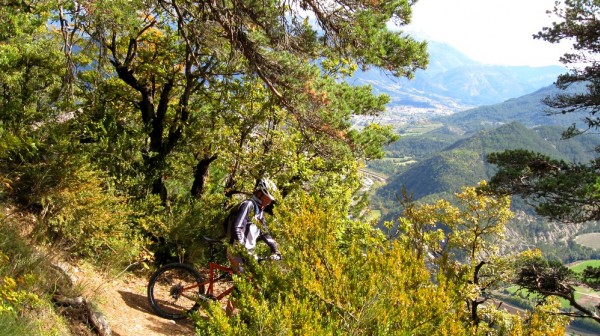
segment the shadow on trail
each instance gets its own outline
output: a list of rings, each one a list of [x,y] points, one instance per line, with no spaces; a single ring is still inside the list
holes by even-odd
[[[124,291],[118,291],[122,298],[125,303],[130,307],[148,314],[154,314],[149,304],[148,300],[146,296],[133,293]]]
[[[189,319],[175,321],[162,318],[154,314],[150,306],[146,296],[124,291],[118,291],[125,303],[130,307],[143,313],[147,314],[146,320],[148,323],[147,327],[155,332],[165,335],[194,335],[194,323]],[[114,336],[126,336],[115,334],[113,333]]]

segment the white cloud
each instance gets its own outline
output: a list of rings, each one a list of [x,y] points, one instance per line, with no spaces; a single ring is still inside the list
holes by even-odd
[[[559,64],[559,57],[568,50],[568,44],[564,43],[557,45],[541,40],[533,39],[532,35],[540,31],[543,27],[550,26],[553,21],[557,21],[556,17],[552,17],[545,12],[553,8],[554,0],[420,0],[413,6],[413,18],[411,24],[402,28],[407,32],[422,36],[427,39],[443,42],[451,45],[473,59],[480,62],[501,65],[526,65],[537,66],[555,64]]]

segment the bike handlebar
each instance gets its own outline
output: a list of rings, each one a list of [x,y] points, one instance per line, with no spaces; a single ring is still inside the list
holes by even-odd
[[[223,240],[221,239],[216,239],[212,238],[202,235],[203,239],[207,242],[211,244],[224,244]]]

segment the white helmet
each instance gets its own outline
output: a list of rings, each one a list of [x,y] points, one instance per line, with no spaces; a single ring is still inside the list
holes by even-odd
[[[255,192],[260,191],[267,195],[273,202],[275,199],[274,195],[273,197],[273,192],[277,191],[277,187],[276,186],[271,180],[264,178],[259,180],[255,188]]]

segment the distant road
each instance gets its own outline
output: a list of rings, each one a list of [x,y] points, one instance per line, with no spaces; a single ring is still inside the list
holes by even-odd
[[[373,172],[362,169],[359,171],[368,177],[378,180],[385,183],[387,181],[387,177],[383,175],[378,174]]]

